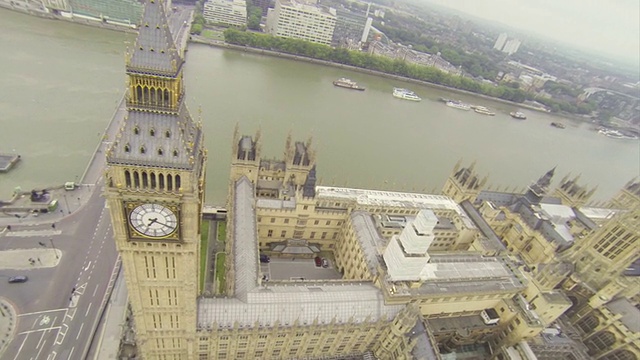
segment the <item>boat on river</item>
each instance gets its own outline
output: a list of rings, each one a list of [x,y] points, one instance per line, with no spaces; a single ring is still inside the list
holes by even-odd
[[[393,92],[393,96],[397,98],[413,101],[420,101],[423,100],[412,91],[407,89],[401,88],[394,88]]]
[[[489,109],[483,106],[472,106],[473,110],[477,113],[485,115],[494,116],[495,114],[495,112],[493,112]]]
[[[365,88],[358,85],[356,82],[351,80],[347,78],[341,78],[334,81],[333,80],[333,85],[339,87],[355,90],[362,91],[366,90],[365,89]]]
[[[464,103],[460,101],[449,101],[445,103],[447,106],[458,109],[467,111],[471,109],[471,106],[468,104]]]
[[[527,118],[525,114],[521,112],[517,111],[518,112],[511,112],[510,115],[512,117],[519,120],[525,120]]]

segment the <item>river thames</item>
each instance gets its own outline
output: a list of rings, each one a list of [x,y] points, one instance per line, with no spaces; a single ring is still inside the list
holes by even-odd
[[[193,117],[202,117],[208,152],[207,203],[225,204],[233,130],[237,122],[242,133],[253,134],[261,128],[263,157],[281,159],[287,134],[291,133],[294,139],[305,140],[311,135],[317,154],[318,176],[321,184],[425,192],[439,191],[456,162],[462,157],[466,165],[475,159],[480,176],[489,175],[489,184],[522,188],[556,165],[555,186],[566,173],[581,174],[581,183],[599,187],[594,200],[607,199],[640,173],[640,150],[638,141],[607,138],[593,130],[593,125],[526,110],[527,121],[516,121],[507,114],[518,107],[469,96],[335,68],[194,44],[190,44],[185,68],[187,101]],[[23,160],[13,171],[0,175],[0,199],[7,199],[17,185],[26,190],[57,185],[80,178],[125,88],[124,52],[134,39],[133,35],[33,17],[0,8],[0,63],[4,76],[0,90],[0,152],[21,154]],[[437,100],[442,96],[489,107],[498,114],[491,117],[447,107]],[[424,99],[417,103],[392,98],[393,86],[410,88]],[[363,92],[332,87],[332,81],[340,77],[349,77],[368,89]],[[551,121],[561,121],[568,127],[564,130],[551,127]]]

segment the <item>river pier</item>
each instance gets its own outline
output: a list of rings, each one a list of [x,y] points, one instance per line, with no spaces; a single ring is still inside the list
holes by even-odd
[[[7,172],[11,170],[20,160],[21,156],[16,154],[12,154],[0,153],[0,172]]]

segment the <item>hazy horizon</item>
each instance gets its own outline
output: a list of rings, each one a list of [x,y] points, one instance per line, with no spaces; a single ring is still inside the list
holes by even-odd
[[[606,2],[595,0],[539,0],[535,2],[527,2],[520,0],[426,0],[426,2],[459,11],[475,17],[492,21],[517,29],[537,34],[577,48],[598,53],[605,57],[631,64],[640,64],[640,0],[613,0]]]

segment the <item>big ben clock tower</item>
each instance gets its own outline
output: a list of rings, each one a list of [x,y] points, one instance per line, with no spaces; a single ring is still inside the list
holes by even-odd
[[[196,298],[198,294],[199,278],[200,223],[204,191],[206,153],[204,149],[201,125],[192,119],[184,102],[183,67],[184,61],[176,46],[168,25],[163,0],[147,0],[134,49],[128,51],[126,65],[128,88],[126,99],[126,115],[120,126],[117,137],[108,151],[104,194],[109,208],[117,248],[121,256],[134,319],[139,352],[144,360],[186,360],[194,358],[194,343],[196,327]]]

